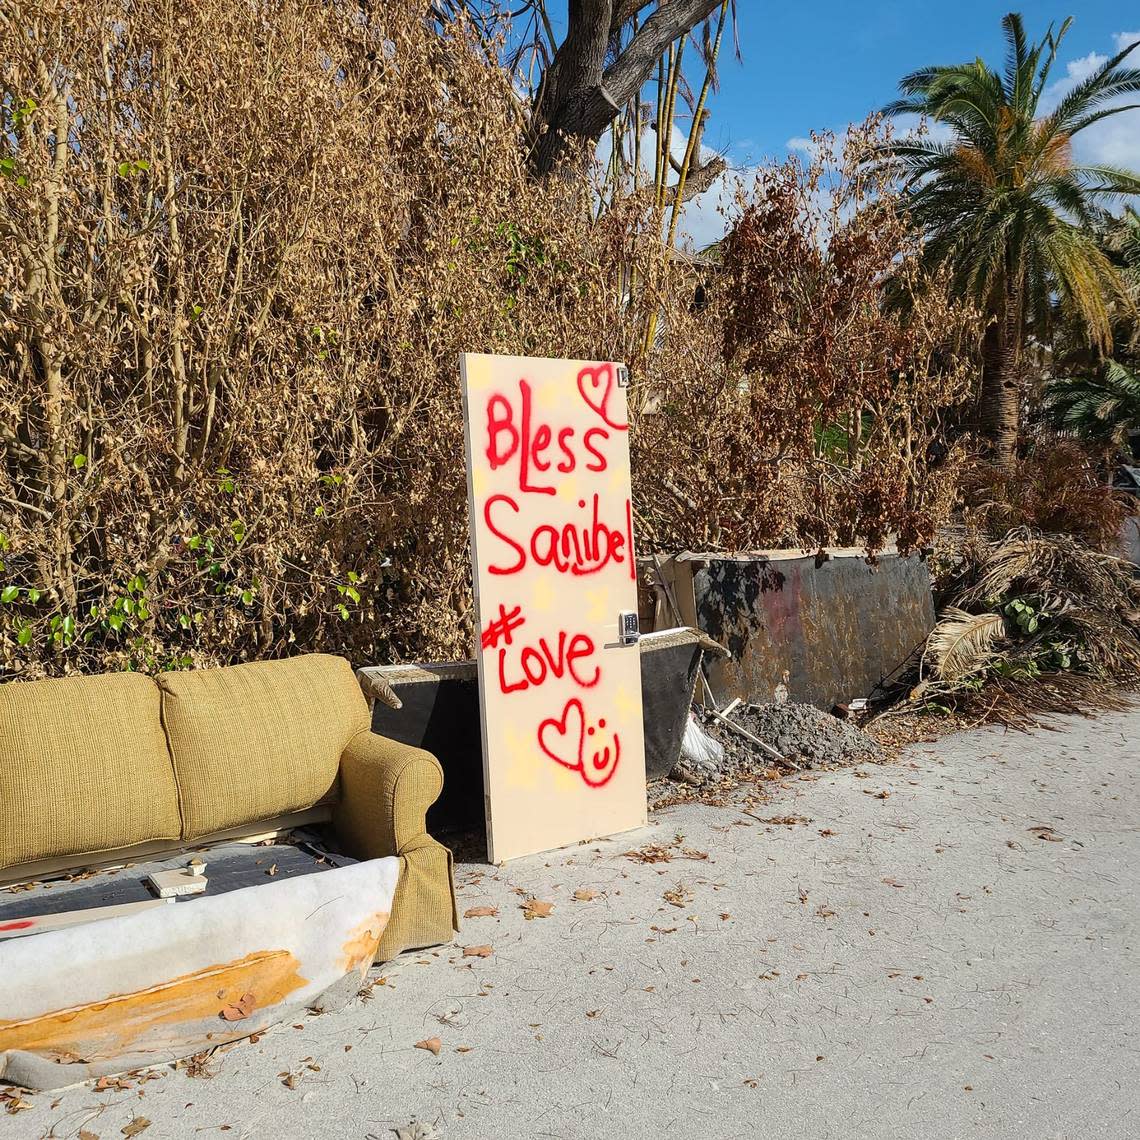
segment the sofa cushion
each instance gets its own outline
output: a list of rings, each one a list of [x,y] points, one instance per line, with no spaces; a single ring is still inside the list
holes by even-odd
[[[148,841],[178,839],[180,830],[177,790],[161,722],[159,689],[150,678],[133,672],[30,682],[12,682],[0,685],[0,868],[46,858],[99,853]]]
[[[340,756],[351,737],[369,727],[368,707],[350,665],[339,657],[315,654],[278,661],[253,663],[217,669],[162,674],[157,680],[162,692],[162,716],[173,761],[181,807],[184,839],[190,839],[310,807],[335,789]]]

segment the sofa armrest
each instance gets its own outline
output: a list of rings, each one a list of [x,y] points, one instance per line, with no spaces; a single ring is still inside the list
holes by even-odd
[[[458,926],[451,852],[427,834],[425,813],[443,789],[443,771],[437,759],[426,751],[365,731],[353,736],[341,757],[340,794],[333,821],[345,853],[361,859],[398,856],[402,866],[391,915],[377,951],[378,962],[409,949],[449,942]]]
[[[353,736],[342,754],[340,768],[340,791],[334,819],[338,835],[347,853],[361,860],[400,854],[426,834],[426,812],[442,792],[443,774],[438,760],[426,751],[365,731]]]

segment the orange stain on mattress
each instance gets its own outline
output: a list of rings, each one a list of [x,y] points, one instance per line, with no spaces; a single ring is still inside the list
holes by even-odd
[[[130,1051],[143,1051],[211,1031],[202,1026],[216,1021],[217,1030],[212,1032],[211,1045],[245,1036],[253,1029],[249,1021],[227,1022],[220,1017],[222,1009],[240,1002],[245,994],[253,994],[252,1012],[274,1006],[308,982],[298,973],[299,961],[287,950],[255,952],[231,962],[208,967],[138,991],[112,995],[108,998],[16,1021],[0,1021],[0,1052],[18,1049],[68,1061],[101,1059]]]
[[[388,912],[381,911],[371,916],[353,930],[342,946],[342,957],[339,963],[340,968],[346,975],[354,969],[363,974],[372,965],[379,942],[389,918]]]

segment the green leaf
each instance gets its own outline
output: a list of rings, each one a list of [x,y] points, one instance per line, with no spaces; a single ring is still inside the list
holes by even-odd
[[[0,593],[0,602],[7,604],[15,600],[18,596],[19,592],[19,588],[15,586],[6,586]]]
[[[252,604],[254,596],[253,592],[247,589],[241,593],[241,600],[244,605],[248,606]]]
[[[345,591],[346,594],[354,603],[359,604],[361,599],[358,591],[353,587],[347,587]]]
[[[37,604],[41,596],[41,591],[35,588],[30,588],[25,591],[26,600],[31,604]]]
[[[87,462],[87,456],[81,453],[77,453],[73,458],[72,463],[74,467],[78,470],[84,467]]]
[[[17,636],[17,641],[19,645],[26,646],[32,642],[32,628],[26,623],[21,626]]]

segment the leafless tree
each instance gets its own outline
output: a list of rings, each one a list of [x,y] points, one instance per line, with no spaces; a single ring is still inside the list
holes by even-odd
[[[683,197],[687,198],[706,190],[727,165],[719,155],[701,163],[701,137],[707,116],[680,71],[681,48],[687,39],[696,40],[709,79],[715,84],[716,44],[712,26],[719,8],[722,22],[729,9],[735,25],[735,4],[716,0],[567,0],[566,31],[559,41],[547,0],[519,0],[515,6],[486,0],[436,0],[431,11],[443,22],[462,16],[475,23],[488,44],[501,37],[504,61],[514,72],[528,103],[532,168],[543,177],[577,154],[586,153],[620,119],[634,141],[628,161],[633,164],[642,133],[650,124],[660,137],[672,128],[671,118],[662,118],[667,104],[661,96],[666,89],[675,89],[692,113],[693,161],[684,172]],[[658,89],[657,116],[643,114],[642,90],[656,75]],[[674,173],[682,177],[682,164],[664,148],[665,157]]]

